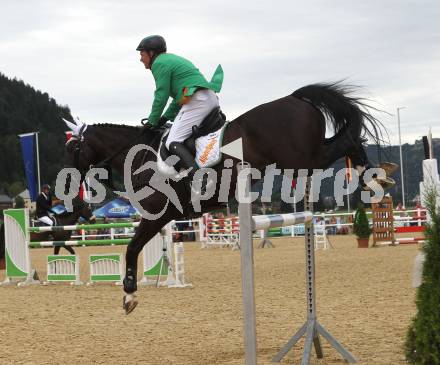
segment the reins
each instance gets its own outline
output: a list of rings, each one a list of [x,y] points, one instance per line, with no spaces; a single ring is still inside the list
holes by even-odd
[[[139,139],[144,136],[145,131],[141,129],[141,132],[131,141],[119,149],[108,157],[94,165],[91,165],[90,168],[103,167],[104,167],[108,166],[110,161],[111,161],[120,154],[135,143]],[[160,139],[163,134],[163,133],[160,132],[163,131],[163,125],[162,125],[157,128],[158,129],[152,130],[152,132],[156,132],[155,135],[152,140],[151,144],[154,145],[154,144],[158,138]],[[148,118],[146,118],[141,121],[142,122]]]
[[[111,161],[113,160],[122,153],[129,148],[135,144],[143,137],[145,137],[145,132],[143,129],[140,133],[127,143],[122,146],[109,156],[104,159],[93,165],[90,165],[87,171],[89,171],[94,168],[103,168],[107,170],[109,175],[107,181],[103,181],[110,189],[114,189],[111,166]],[[81,149],[81,144],[85,128],[81,128],[80,132],[76,137],[79,143],[74,152],[74,162],[75,168],[79,169],[79,160]],[[154,135],[150,142],[153,146],[159,138],[159,141],[163,133],[160,132],[163,130],[163,125],[155,130],[151,130],[154,134]],[[83,173],[81,171],[81,181],[83,181],[87,172]]]
[[[93,168],[106,167],[108,166],[113,159],[119,155],[124,151],[130,147],[135,143],[142,137],[144,136],[144,132],[142,130],[142,132],[135,137],[135,138],[125,145],[117,150],[112,154],[108,157],[94,165],[90,165],[89,170]]]

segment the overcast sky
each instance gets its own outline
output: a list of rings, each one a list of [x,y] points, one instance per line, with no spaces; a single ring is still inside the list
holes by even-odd
[[[393,115],[376,114],[389,129],[392,143],[398,142],[396,107],[405,106],[401,113],[402,141],[411,143],[432,128],[434,137],[440,138],[440,0],[323,1],[260,1],[254,0],[186,1],[90,1],[17,1],[1,0],[0,45],[0,71],[9,77],[15,77],[50,95],[60,104],[69,106],[73,115],[89,123],[106,122],[135,124],[149,114],[154,90],[154,82],[150,72],[144,69],[135,48],[145,35],[160,34],[166,38],[169,51],[191,59],[209,80],[218,63],[223,64],[225,79],[220,96],[221,107],[231,120],[259,104],[287,95],[298,88],[311,83],[347,79],[349,83],[364,86],[361,94],[373,100],[373,105]]]

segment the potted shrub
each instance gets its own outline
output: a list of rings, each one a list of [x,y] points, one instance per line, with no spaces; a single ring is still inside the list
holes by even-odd
[[[358,244],[358,248],[369,248],[369,238],[372,232],[371,228],[370,228],[367,216],[363,204],[359,204],[355,214],[353,225],[353,231],[357,238]]]

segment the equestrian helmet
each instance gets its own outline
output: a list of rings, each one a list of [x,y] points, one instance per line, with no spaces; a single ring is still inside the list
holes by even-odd
[[[146,37],[142,39],[140,43],[136,49],[138,51],[153,51],[157,53],[167,52],[166,42],[164,38],[162,36],[158,35],[152,35]]]

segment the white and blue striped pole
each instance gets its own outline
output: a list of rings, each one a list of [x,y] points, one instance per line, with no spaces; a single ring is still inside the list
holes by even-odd
[[[302,224],[310,222],[313,220],[313,213],[309,211],[304,211],[304,212],[281,214],[253,216],[253,230],[265,230],[270,228],[279,227],[289,226],[298,224]]]

